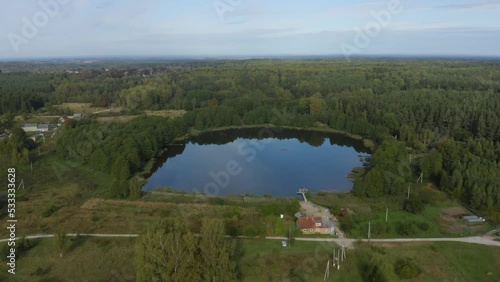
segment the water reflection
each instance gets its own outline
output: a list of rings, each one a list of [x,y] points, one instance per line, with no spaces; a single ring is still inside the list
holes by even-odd
[[[278,196],[294,195],[298,187],[304,186],[313,190],[332,190],[347,191],[352,188],[352,184],[346,177],[353,167],[363,165],[357,154],[366,154],[367,149],[363,147],[362,142],[339,135],[297,130],[272,129],[263,135],[260,128],[218,131],[203,134],[190,140],[184,144],[169,147],[167,152],[158,160],[154,173],[148,178],[148,183],[144,186],[145,190],[161,187],[166,187],[193,192],[198,191],[216,195],[253,193],[257,195],[270,194]]]

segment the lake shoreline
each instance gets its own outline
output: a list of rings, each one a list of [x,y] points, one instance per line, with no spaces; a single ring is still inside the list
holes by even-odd
[[[345,131],[334,129],[327,127],[319,127],[305,128],[301,127],[281,126],[277,126],[270,124],[264,124],[262,125],[255,125],[233,126],[229,126],[217,127],[205,130],[193,130],[189,133],[181,137],[175,138],[174,141],[176,143],[185,142],[194,137],[197,137],[205,133],[225,131],[226,130],[251,129],[256,128],[279,128],[291,130],[308,131],[312,132],[327,133],[331,133],[336,134],[354,139],[354,140],[363,141],[363,145],[372,153],[376,150],[376,143],[372,140],[368,138],[364,138],[363,136],[350,133]],[[146,175],[150,174],[156,160],[168,151],[168,146],[165,146],[155,157],[149,160],[145,163],[140,171],[136,173],[136,176],[144,177]]]
[[[277,127],[271,124],[263,125],[241,126],[230,126],[214,128],[201,131],[193,130],[180,138],[175,139],[172,145],[177,144],[185,146],[191,143],[198,145],[216,144],[219,145],[232,142],[240,138],[247,139],[260,139],[275,138],[281,140],[295,140],[313,147],[320,147],[325,140],[338,148],[349,147],[360,153],[372,152],[373,149],[366,146],[365,139],[361,136],[323,127],[305,128],[285,126],[283,127]],[[144,166],[142,171],[136,175],[142,183],[143,191],[154,190],[158,187],[162,187],[161,183],[157,180],[148,186],[148,182],[152,176],[156,174],[158,170],[166,160],[183,152],[185,148],[167,147],[162,150],[158,156],[149,160]],[[338,188],[340,192],[352,189],[351,185],[353,181],[347,177],[347,173],[341,177],[349,179],[351,184],[344,183],[346,180],[339,180],[340,174],[333,178],[333,182],[321,180],[312,180],[304,182],[298,178],[296,182],[288,183],[284,182],[274,187],[282,185],[284,187],[294,187],[294,183],[299,186],[303,186],[299,183],[308,183],[313,191],[332,191]],[[330,162],[330,160],[324,160],[324,154],[318,159],[313,155],[309,155],[309,162],[316,160]],[[332,163],[329,167],[337,171],[338,160]],[[183,187],[178,184],[171,183],[163,186],[164,187]],[[260,197],[266,194],[263,191],[256,192]],[[302,173],[306,173],[311,169],[308,165]],[[250,190],[249,194],[253,193],[263,187],[263,186],[256,190]],[[281,150],[282,151],[288,151],[285,145]],[[248,145],[256,141],[249,141]],[[194,187],[198,184],[190,184]],[[275,195],[285,196],[278,193]],[[208,133],[208,137],[203,135]],[[296,171],[294,175],[299,175]],[[226,131],[228,133],[220,133]],[[340,171],[344,171],[342,167]],[[290,192],[287,196],[291,196]]]

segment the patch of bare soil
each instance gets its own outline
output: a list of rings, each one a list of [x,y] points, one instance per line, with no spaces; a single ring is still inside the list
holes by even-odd
[[[449,207],[451,208],[446,208],[442,210],[442,215],[436,221],[445,229],[447,233],[454,234],[460,234],[466,231],[467,226],[460,221],[461,216],[468,214],[466,210],[460,207]]]
[[[460,207],[452,207],[444,209],[443,208],[443,212],[448,215],[451,216],[459,216],[466,215],[468,212],[464,209]]]

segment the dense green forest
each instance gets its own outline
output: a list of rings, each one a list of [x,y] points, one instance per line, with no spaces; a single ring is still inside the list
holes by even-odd
[[[52,105],[67,102],[84,102],[103,107],[119,106],[135,111],[169,109],[183,109],[189,111],[181,118],[169,121],[159,118],[139,118],[127,124],[106,125],[88,121],[69,125],[59,139],[59,152],[61,157],[74,160],[112,174],[114,178],[113,196],[126,197],[137,194],[125,183],[149,159],[159,153],[164,144],[193,130],[202,130],[223,126],[259,125],[268,124],[306,128],[325,126],[373,139],[379,146],[372,158],[370,171],[355,183],[354,193],[361,197],[378,197],[388,194],[403,194],[409,183],[414,183],[420,174],[454,197],[471,207],[492,215],[500,211],[500,62],[453,60],[379,60],[359,59],[349,63],[343,60],[255,60],[170,63],[129,67],[117,64],[112,68],[83,69],[78,73],[52,71],[44,73],[0,73],[2,106],[1,113],[49,113]],[[22,148],[18,146],[16,154],[22,154]]]

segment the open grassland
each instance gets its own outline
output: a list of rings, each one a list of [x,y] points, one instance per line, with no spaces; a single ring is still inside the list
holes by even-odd
[[[7,274],[7,265],[2,263],[0,269],[0,281],[45,281],[49,282],[66,281],[135,281],[134,254],[134,248],[135,240],[123,238],[119,239],[95,238],[80,238],[68,238],[63,252],[63,256],[61,257],[54,238],[30,241],[34,246],[19,255],[16,262],[16,275]]]
[[[184,110],[155,110],[157,111],[150,110],[146,110],[145,113],[149,116],[154,116],[167,117],[171,119],[181,117],[187,112]]]
[[[109,109],[108,108],[100,107],[95,107],[90,103],[64,103],[60,105],[55,105],[56,108],[63,109],[68,109],[73,112],[76,113],[80,113],[88,115],[88,114],[99,113],[119,113],[122,109],[121,107],[117,107]]]
[[[6,275],[6,264],[2,263],[0,269],[0,281],[68,281],[69,277],[73,281],[135,281],[134,248],[136,238],[79,238],[68,238],[61,258],[54,238],[34,240],[31,247],[20,254],[17,261],[16,276]],[[407,281],[500,281],[500,249],[472,244],[452,243],[411,243],[409,244],[382,244],[370,246],[366,244],[358,245],[355,250],[348,250],[347,259],[341,265],[340,270],[335,270],[331,267],[330,278],[326,281],[363,281],[369,256],[374,254],[382,258],[383,262],[393,271],[392,265],[398,258],[413,257],[422,270],[422,274]],[[255,240],[237,240],[235,255],[239,279],[243,281],[322,281],[326,265],[334,249],[338,249],[337,245],[330,243],[308,242],[295,242],[291,248],[284,248],[278,240],[253,239]]]
[[[115,114],[111,116],[100,116],[106,114],[111,114],[116,113],[116,111],[110,110],[99,111],[96,120],[102,122],[127,122],[135,118],[139,117],[139,115],[117,115]],[[149,116],[155,116],[164,117],[172,119],[184,116],[183,115],[187,112],[183,110],[160,110],[156,111],[148,110],[143,112]]]
[[[26,115],[24,116],[16,116],[14,120],[14,121],[22,123],[50,123],[55,124],[57,123],[60,116],[53,116],[33,115]]]
[[[122,115],[118,116],[101,117],[97,117],[96,119],[97,121],[102,122],[109,122],[107,123],[114,122],[119,122],[123,123],[128,122],[133,119],[139,117],[139,116],[132,115],[134,116],[121,116]]]

